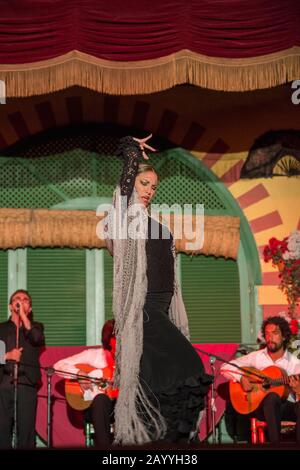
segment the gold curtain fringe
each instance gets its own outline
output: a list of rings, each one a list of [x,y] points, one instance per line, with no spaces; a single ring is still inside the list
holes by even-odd
[[[197,254],[212,255],[216,257],[221,257],[237,259],[240,237],[240,220],[238,217],[228,216],[204,216],[204,230],[203,245],[199,248],[193,248],[190,246],[196,243],[196,237],[191,240],[187,240],[183,235],[180,240],[176,240],[176,249],[181,252],[184,252],[188,254]],[[199,237],[199,233],[196,229],[196,220],[194,216],[193,221],[193,230]],[[198,240],[202,240],[200,236]]]
[[[96,234],[96,229],[97,223],[101,220],[96,215],[94,211],[71,211],[38,209],[34,210],[28,209],[0,209],[0,249],[12,249],[30,247],[36,248],[41,247],[100,248],[105,246],[104,240],[99,239]]]
[[[117,95],[130,95],[154,93],[185,83],[221,91],[244,91],[274,87],[300,78],[300,47],[293,47],[287,50],[267,55],[243,59],[230,59],[210,57],[185,50],[157,59],[129,62],[107,61],[75,50],[64,55],[49,60],[25,64],[0,64],[0,80],[5,81],[6,91],[6,97],[18,97],[45,94],[74,86],[82,86],[101,93]]]
[[[54,247],[85,248],[102,248],[106,246],[103,238],[98,238],[96,231],[97,224],[101,221],[102,217],[96,216],[95,211],[73,211],[38,209],[34,210],[28,209],[10,209],[2,208],[0,212],[0,249],[13,249],[29,247]],[[239,229],[240,221],[238,217],[222,216],[204,216],[204,243],[202,248],[198,250],[188,248],[188,243],[192,243],[196,240],[188,240],[183,237],[179,240],[175,240],[177,250],[188,253],[228,257],[236,259],[239,245]],[[193,228],[196,228],[196,220],[194,216],[193,221]]]

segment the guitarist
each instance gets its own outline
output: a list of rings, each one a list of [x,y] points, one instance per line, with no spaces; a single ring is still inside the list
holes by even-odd
[[[84,394],[84,399],[92,401],[90,408],[91,418],[95,432],[95,445],[104,448],[110,447],[110,428],[111,418],[114,408],[114,400],[108,397],[98,386],[93,384],[87,379],[80,380],[80,376],[89,376],[93,378],[104,378],[104,369],[108,368],[113,368],[115,364],[115,359],[116,341],[114,333],[114,320],[107,320],[103,326],[101,335],[102,345],[97,348],[90,348],[72,356],[63,359],[54,364],[55,371],[61,371],[64,377],[68,377],[68,373],[77,374],[80,385]],[[89,373],[79,369],[76,365],[85,364],[93,367],[95,369]]]
[[[269,440],[272,444],[278,444],[280,439],[281,420],[296,421],[296,434],[297,444],[300,444],[300,380],[298,375],[300,374],[300,360],[289,352],[287,348],[291,335],[289,324],[283,317],[277,316],[273,316],[265,320],[262,324],[261,330],[266,346],[262,349],[252,352],[233,361],[230,361],[241,367],[251,367],[262,370],[270,366],[276,366],[285,371],[288,376],[297,376],[288,378],[289,390],[290,392],[287,400],[282,402],[278,394],[270,391],[261,402],[259,406],[251,415],[261,420],[266,420]],[[222,375],[233,381],[239,381],[243,390],[248,393],[253,389],[254,385],[250,377],[241,375],[241,371],[232,365],[224,363],[220,370]]]

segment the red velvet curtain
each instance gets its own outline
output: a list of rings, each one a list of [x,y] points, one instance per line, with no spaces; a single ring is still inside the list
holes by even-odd
[[[300,46],[300,2],[296,0],[248,0],[167,0],[152,2],[145,0],[115,0],[111,2],[104,0],[12,0],[8,2],[1,0],[0,5],[0,64],[17,64],[49,59],[76,49],[99,58],[117,61],[134,61],[157,58],[186,49],[209,56],[227,58],[244,58],[268,54],[288,49],[294,46]]]

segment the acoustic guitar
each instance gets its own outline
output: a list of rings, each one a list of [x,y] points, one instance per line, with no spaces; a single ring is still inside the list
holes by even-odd
[[[67,402],[73,409],[81,411],[87,409],[91,404],[93,400],[84,400],[84,393],[80,385],[80,380],[76,379],[65,379],[65,394]],[[115,399],[118,394],[118,389],[113,387],[114,366],[109,366],[102,369],[103,373],[103,377],[99,379],[93,379],[92,385],[97,387],[101,392],[105,394],[111,399]],[[77,368],[83,371],[87,374],[96,369],[88,364],[76,364]]]
[[[241,414],[249,414],[257,409],[264,398],[271,392],[276,394],[283,399],[286,399],[290,392],[290,389],[288,385],[288,376],[284,371],[276,366],[270,366],[262,370],[259,370],[252,368],[245,367],[246,375],[254,386],[250,392],[245,392],[239,382],[230,381],[229,388],[231,403],[236,411]],[[253,371],[256,375],[250,375]]]

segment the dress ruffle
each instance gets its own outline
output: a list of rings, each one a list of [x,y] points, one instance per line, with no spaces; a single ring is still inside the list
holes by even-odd
[[[191,433],[195,431],[200,413],[205,408],[205,397],[213,378],[205,372],[203,364],[193,347],[169,319],[167,313],[170,297],[167,293],[147,295],[147,299],[144,309],[144,342],[143,353],[141,361],[140,376],[146,392],[153,404],[160,412],[167,424],[167,431],[164,439],[170,442],[188,439]]]
[[[156,394],[160,404],[160,411],[167,423],[167,433],[164,440],[175,442],[183,439],[188,440],[190,436],[190,433],[196,429],[200,411],[205,408],[205,397],[211,383],[210,376],[197,375],[199,376],[188,377],[183,384],[179,384],[173,393],[166,393],[162,392]]]

